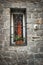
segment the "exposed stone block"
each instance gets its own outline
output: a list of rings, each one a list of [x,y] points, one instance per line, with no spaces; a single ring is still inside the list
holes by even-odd
[[[42,30],[43,30],[43,24],[39,24],[39,29]]]
[[[41,47],[40,48],[40,52],[42,52],[43,54],[43,46]]]
[[[4,22],[3,24],[0,20],[0,29],[2,29],[4,24]]]
[[[0,13],[0,22],[2,19],[2,15]]]
[[[2,45],[0,45],[0,50],[2,50]]]
[[[29,59],[27,62],[28,65],[34,65],[34,59]]]
[[[42,18],[38,18],[40,19],[37,19],[36,24],[43,24],[43,19]]]
[[[43,54],[35,54],[35,58],[43,58]]]
[[[37,58],[37,60],[35,57],[34,61],[34,65],[40,65],[40,59]]]
[[[36,18],[37,20],[38,16],[38,13],[37,12],[33,12],[32,14],[31,12],[31,18]]]
[[[37,30],[36,32],[37,36],[43,36],[43,30]]]

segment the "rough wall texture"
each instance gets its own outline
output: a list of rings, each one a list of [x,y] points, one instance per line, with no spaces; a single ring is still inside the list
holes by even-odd
[[[43,0],[40,1],[42,2],[35,2],[33,3],[34,2],[30,2],[23,0],[25,1],[17,1],[13,2],[8,0],[9,1],[1,0],[0,1],[0,65],[43,65]],[[27,27],[27,46],[23,46],[19,47],[21,46],[16,47],[14,46],[10,46],[10,8],[16,8],[14,7],[19,8],[26,8],[26,13]],[[37,23],[37,30],[34,30],[34,25],[36,25]]]

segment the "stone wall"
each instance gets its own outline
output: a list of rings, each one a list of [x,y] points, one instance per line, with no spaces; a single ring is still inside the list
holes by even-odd
[[[1,0],[0,3],[0,65],[43,65],[43,0],[40,1],[42,2],[36,2],[22,1],[18,0],[20,1],[14,1],[16,2],[11,1]],[[10,46],[10,8],[26,8],[26,17],[27,31],[27,46]],[[37,23],[37,30],[34,29],[34,27]]]

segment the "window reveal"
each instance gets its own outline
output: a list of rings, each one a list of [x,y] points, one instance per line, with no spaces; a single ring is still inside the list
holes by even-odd
[[[18,45],[25,45],[25,18],[24,13],[14,13],[12,14],[11,15],[11,44]]]

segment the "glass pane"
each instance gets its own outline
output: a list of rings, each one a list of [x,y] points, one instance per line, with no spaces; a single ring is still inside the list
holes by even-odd
[[[16,41],[16,44],[23,44],[23,15],[21,14],[15,14],[13,15],[14,23],[14,32],[15,36],[14,37],[14,41]]]

